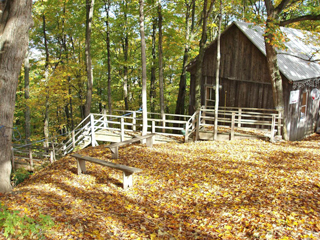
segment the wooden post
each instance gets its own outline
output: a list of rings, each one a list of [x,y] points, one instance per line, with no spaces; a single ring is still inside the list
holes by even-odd
[[[185,143],[188,142],[188,131],[189,125],[188,127],[188,122],[186,122],[185,131],[184,141]]]
[[[52,144],[52,149],[53,157],[53,161],[57,161],[56,160],[55,148],[54,143],[55,143],[53,139]]]
[[[152,136],[146,139],[146,146],[148,147],[152,147],[153,145],[155,136]]]
[[[32,149],[32,148],[33,147],[29,146],[29,160],[31,169],[33,169],[33,164],[34,166],[33,162]]]
[[[110,147],[111,154],[111,158],[114,159],[118,159],[119,158],[118,149],[119,151],[118,146],[115,147]]]
[[[162,119],[162,128],[163,126],[162,132],[165,133],[166,119],[166,114],[163,114]]]
[[[155,133],[155,122],[156,121],[152,120],[152,126],[151,133]]]
[[[270,141],[273,142],[274,141],[274,137],[275,127],[275,116],[273,113],[272,118],[271,132]]]
[[[136,112],[133,112],[133,123],[132,121],[133,127],[133,131],[136,131]]]
[[[77,174],[80,175],[82,173],[86,173],[86,170],[85,161],[77,158],[76,161],[77,159]]]
[[[278,112],[278,128],[277,126],[278,134],[277,132],[278,136],[281,136],[281,127],[282,117],[281,112]]]
[[[103,124],[105,129],[107,126],[107,119],[108,121],[106,114],[106,109],[103,109],[103,118],[104,120],[103,119],[104,122]]]
[[[201,109],[198,114],[197,120],[195,121],[197,121],[196,130],[196,140],[195,138],[196,141],[199,140],[199,133],[200,129],[201,115]]]
[[[120,133],[121,131],[120,136],[120,142],[123,142],[124,140],[124,120],[122,116],[120,119]]]
[[[125,190],[133,186],[133,182],[132,177],[133,173],[123,171],[123,189]]]
[[[234,139],[234,135],[235,121],[235,112],[232,112],[231,128],[231,132],[229,138],[229,140],[233,140]]]
[[[53,161],[53,152],[54,151],[50,150],[50,163],[53,163],[54,159]]]
[[[94,121],[94,117],[92,113],[90,116],[91,124],[91,141],[92,141],[91,143],[93,147],[96,146],[95,133],[95,129],[94,125],[95,125]]]
[[[242,110],[243,109],[239,108],[238,113],[238,125],[239,129],[241,126],[241,116]]]

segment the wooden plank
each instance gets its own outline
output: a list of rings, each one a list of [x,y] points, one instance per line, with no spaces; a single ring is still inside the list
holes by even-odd
[[[81,160],[83,160],[98,164],[104,166],[110,167],[116,169],[129,173],[133,173],[142,172],[143,170],[138,168],[126,166],[126,165],[117,164],[110,162],[109,162],[102,160],[90,157],[81,155],[79,154],[71,154],[71,156]]]
[[[110,148],[117,147],[129,144],[140,141],[146,139],[153,137],[156,134],[152,133],[144,136],[138,136],[134,138],[120,142],[114,143],[106,147]]]

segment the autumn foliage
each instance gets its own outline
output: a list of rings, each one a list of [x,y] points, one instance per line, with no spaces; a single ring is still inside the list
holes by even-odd
[[[320,186],[319,179],[320,139],[319,135],[315,135],[304,141],[271,143],[259,140],[242,140],[219,142],[200,142],[183,144],[175,143],[156,145],[151,149],[139,144],[120,148],[120,159],[112,160],[110,150],[102,146],[80,150],[81,154],[143,169],[144,172],[134,175],[134,186],[126,191],[122,189],[122,172],[98,165],[87,163],[88,174],[77,175],[76,162],[74,158],[67,156],[35,174],[26,181],[15,188],[13,193],[0,196],[0,201],[13,210],[20,210],[30,217],[35,217],[41,214],[52,216],[55,226],[45,233],[46,239],[256,239],[320,239]]]

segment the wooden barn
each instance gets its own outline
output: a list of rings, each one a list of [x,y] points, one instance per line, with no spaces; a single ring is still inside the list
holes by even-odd
[[[220,93],[219,106],[228,107],[240,107],[270,109],[274,109],[271,82],[268,71],[263,35],[264,31],[261,27],[249,23],[239,22],[234,22],[221,34],[221,54],[220,81],[221,88]],[[278,50],[278,62],[283,82],[285,109],[285,116],[287,120],[286,126],[290,140],[299,140],[314,132],[316,128],[316,124],[319,117],[319,109],[320,65],[319,60],[320,47],[315,45],[313,39],[315,36],[309,32],[288,28],[281,28],[289,40],[285,44],[286,50]],[[215,86],[216,58],[216,40],[206,48],[205,53],[202,72],[201,97],[201,104],[204,106],[214,106],[214,99],[215,95],[213,86]],[[195,98],[195,78],[196,58],[188,66],[188,70],[191,74],[190,91],[190,106],[189,113],[192,115]],[[320,36],[316,36],[319,40]]]

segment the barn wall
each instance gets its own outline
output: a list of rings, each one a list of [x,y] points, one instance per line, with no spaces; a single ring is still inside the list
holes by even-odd
[[[261,108],[274,109],[271,81],[268,72],[266,58],[242,32],[235,24],[221,35],[221,53],[220,84],[223,87],[219,91],[220,96],[219,101],[219,106]],[[312,100],[310,93],[313,88],[307,86],[300,88],[300,99],[298,104],[289,104],[290,96],[292,90],[292,84],[282,75],[283,81],[285,112],[285,116],[287,120],[287,129],[290,141],[299,140],[314,132],[318,116],[319,106],[319,100]],[[206,49],[203,65],[201,97],[202,105],[205,105],[205,92],[206,86],[215,86],[216,56],[216,43],[214,42]],[[191,73],[189,114],[194,112],[193,107],[195,99],[194,95],[195,81],[195,65],[187,70]],[[301,113],[300,109],[304,90],[308,92],[307,105],[307,113],[305,119],[301,118]],[[209,106],[214,104],[212,101]]]
[[[234,25],[221,36],[221,55],[220,80],[220,86],[221,84],[219,103],[220,106],[240,107],[248,107],[273,109],[272,89],[268,72],[266,58],[238,28]],[[203,68],[202,89],[202,104],[205,105],[205,86],[215,85],[216,57],[216,43],[213,43],[206,51]]]
[[[290,104],[290,91],[292,91],[292,84],[286,82],[284,85],[285,92],[284,97],[286,109],[285,107],[285,114],[287,118],[287,129],[289,137],[289,140],[293,141],[300,140],[309,135],[315,132],[318,115],[319,107],[319,99],[313,100],[311,96],[311,92],[314,87],[305,86],[299,89],[300,93],[299,102],[295,104]],[[307,113],[304,119],[301,113],[301,108],[303,97],[303,92],[307,92]]]

